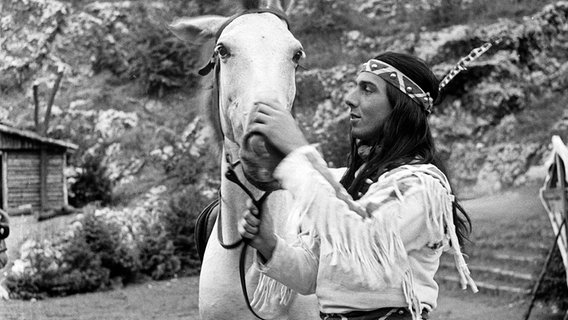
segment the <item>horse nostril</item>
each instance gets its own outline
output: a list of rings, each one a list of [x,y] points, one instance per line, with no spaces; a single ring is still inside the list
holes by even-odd
[[[262,134],[252,132],[245,135],[243,142],[243,147],[240,151],[240,157],[243,168],[243,172],[248,181],[260,189],[265,190],[272,190],[278,188],[278,183],[272,175],[273,172],[284,156],[273,146],[266,139]]]
[[[256,156],[261,157],[265,157],[269,155],[269,152],[266,143],[266,139],[260,134],[253,133],[249,135],[248,136],[244,145],[249,148],[249,150],[253,152]]]

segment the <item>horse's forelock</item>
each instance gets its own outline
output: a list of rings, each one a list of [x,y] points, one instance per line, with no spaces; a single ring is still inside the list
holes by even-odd
[[[260,0],[242,0],[242,4],[245,10],[254,9],[255,9],[259,8],[260,4]]]

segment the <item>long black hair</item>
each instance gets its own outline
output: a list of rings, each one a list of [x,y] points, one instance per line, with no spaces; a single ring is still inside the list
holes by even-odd
[[[360,198],[361,193],[365,193],[368,186],[365,182],[368,178],[375,182],[378,177],[388,171],[405,164],[413,163],[432,164],[447,176],[447,170],[437,154],[435,145],[427,118],[427,114],[424,109],[397,88],[389,84],[386,87],[387,98],[393,110],[379,129],[374,140],[364,142],[372,148],[368,159],[364,159],[359,155],[357,141],[352,138],[348,169],[340,181],[354,199]],[[424,61],[416,57],[402,53],[386,52],[374,57],[393,66],[415,82],[420,88],[429,93],[436,103],[439,99],[438,80]],[[463,244],[471,230],[471,220],[463,208],[456,199],[453,204],[453,216],[459,243]],[[356,175],[357,172],[366,161],[367,165]]]

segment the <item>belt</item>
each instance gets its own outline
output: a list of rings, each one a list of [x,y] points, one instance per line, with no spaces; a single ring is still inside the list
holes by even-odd
[[[368,311],[356,311],[340,314],[334,313],[330,314],[326,313],[320,313],[320,318],[323,320],[378,320],[397,319],[401,317],[406,315],[410,316],[411,314],[409,308],[381,308],[376,310]],[[423,319],[428,319],[428,311],[424,309],[421,315]]]

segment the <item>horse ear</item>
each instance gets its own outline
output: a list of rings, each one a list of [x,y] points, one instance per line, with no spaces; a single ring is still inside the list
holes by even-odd
[[[226,17],[211,15],[206,16],[180,18],[174,21],[169,27],[170,31],[177,37],[182,40],[191,43],[200,45],[215,37],[216,33],[228,18]]]

